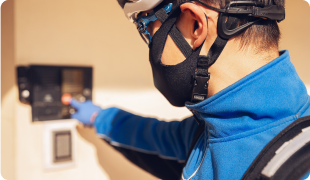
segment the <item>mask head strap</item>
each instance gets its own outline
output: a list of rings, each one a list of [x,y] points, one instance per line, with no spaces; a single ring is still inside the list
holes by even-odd
[[[174,24],[169,33],[170,36],[185,57],[189,57],[190,56],[192,52],[192,48],[191,47],[187,42],[184,37],[176,26],[175,24]],[[164,9],[159,9],[161,10],[156,11],[155,15],[161,23],[164,23],[167,18],[168,18],[168,14],[167,13]]]
[[[171,12],[168,16],[167,12],[162,9],[158,10],[155,14],[156,17],[161,21],[162,25],[154,35],[153,38],[157,38],[157,44],[165,44],[168,35],[171,35],[170,36],[183,54],[186,58],[187,58],[192,55],[193,51],[193,50],[176,26],[175,23],[177,19],[181,13],[180,6],[184,3],[181,3],[171,11]],[[202,46],[202,45],[195,49],[196,52],[196,50],[200,51]],[[151,42],[150,46],[157,46],[152,43]],[[183,2],[186,3],[188,2]]]

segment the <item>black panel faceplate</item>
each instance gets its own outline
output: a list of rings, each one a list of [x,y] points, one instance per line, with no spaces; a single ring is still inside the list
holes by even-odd
[[[32,65],[27,67],[21,66],[17,68],[19,94],[19,98],[22,103],[29,104],[32,106],[32,121],[42,121],[49,120],[66,119],[70,118],[70,112],[74,109],[69,105],[65,105],[61,103],[61,98],[64,93],[69,93],[73,97],[81,101],[92,100],[92,67],[63,66],[46,66]]]

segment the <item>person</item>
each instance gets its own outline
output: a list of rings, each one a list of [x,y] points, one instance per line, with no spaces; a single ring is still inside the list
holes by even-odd
[[[123,0],[117,0],[129,20],[135,24],[141,36],[149,47],[150,61],[152,68],[155,86],[167,99],[173,106],[186,106],[194,115],[181,121],[166,122],[151,118],[138,116],[115,107],[103,109],[89,101],[82,103],[72,99],[70,104],[79,111],[71,116],[88,125],[94,126],[98,135],[135,164],[150,173],[161,179],[214,179],[218,180],[235,179],[240,179],[263,148],[280,132],[298,118],[310,115],[310,100],[305,86],[299,77],[291,61],[288,50],[279,51],[278,47],[280,36],[278,22],[284,19],[284,0],[264,0],[242,1],[218,0],[195,0],[190,1],[178,0],[143,0],[139,1]]]

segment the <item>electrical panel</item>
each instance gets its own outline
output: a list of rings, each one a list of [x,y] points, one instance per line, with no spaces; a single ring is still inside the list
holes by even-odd
[[[29,65],[31,66],[21,66],[17,67],[17,71],[19,95],[19,100],[23,103],[31,105],[32,109],[32,121],[40,121],[64,119],[69,119],[71,114],[75,112],[75,109],[70,106],[69,103],[64,103],[66,98],[74,98],[81,102],[92,99],[92,67],[64,66]]]

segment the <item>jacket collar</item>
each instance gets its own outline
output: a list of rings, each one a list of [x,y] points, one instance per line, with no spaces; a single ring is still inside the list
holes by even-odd
[[[299,115],[308,100],[307,89],[299,77],[293,65],[290,60],[289,51],[282,51],[279,57],[266,65],[255,71],[223,90],[202,102],[192,105],[185,105],[191,110],[196,112],[197,117],[206,121],[211,137],[217,138],[235,135],[246,131],[253,130],[287,117],[292,116]]]

